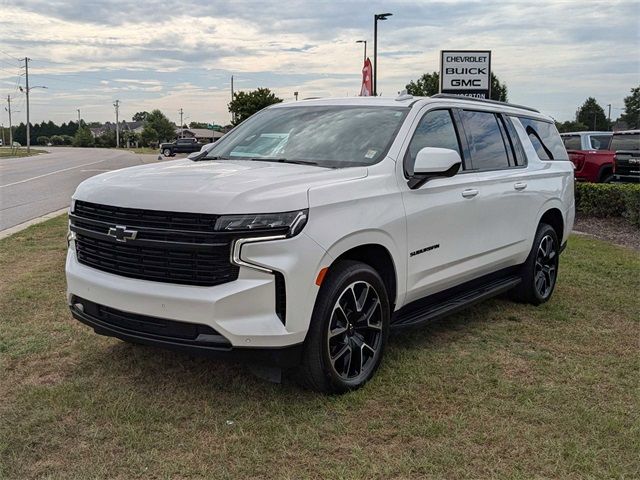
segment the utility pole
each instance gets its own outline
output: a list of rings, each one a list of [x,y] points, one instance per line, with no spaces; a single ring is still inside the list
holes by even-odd
[[[78,117],[78,126],[80,127],[81,118],[80,109],[77,109]]]
[[[608,116],[609,128],[611,128],[611,114],[612,104],[607,104],[608,108]]]
[[[4,109],[8,112],[9,124],[9,144],[12,148],[13,146],[12,127],[11,106],[11,98],[9,94],[7,97],[8,106],[9,107]]]
[[[182,138],[184,137],[183,120],[183,109],[182,107],[179,111],[180,117],[180,138]]]
[[[234,77],[232,74],[231,79],[231,100],[233,103],[234,97]],[[235,113],[232,112],[232,123],[235,123]]]
[[[25,65],[25,76],[26,90],[25,88],[26,96],[26,131],[27,149],[27,153],[31,152],[30,151],[30,116],[29,95],[30,91],[29,84],[28,65],[29,57],[24,57]]]
[[[115,103],[112,105],[115,107],[116,121],[116,148],[119,148],[119,109],[120,101],[115,99]]]

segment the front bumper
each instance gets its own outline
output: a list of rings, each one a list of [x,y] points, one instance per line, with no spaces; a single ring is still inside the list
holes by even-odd
[[[71,242],[66,261],[67,301],[77,319],[94,327],[98,332],[119,337],[136,333],[115,331],[73,310],[75,297],[124,312],[180,322],[209,326],[225,339],[230,349],[277,349],[299,345],[304,341],[318,289],[314,281],[327,253],[315,242],[302,232],[298,236],[282,240],[247,244],[242,247],[242,260],[282,273],[286,292],[286,317],[284,323],[276,313],[276,276],[272,274],[242,265],[237,280],[211,287],[182,285],[129,278],[101,271],[79,263],[75,254],[74,241]],[[147,339],[139,342],[172,347],[157,341]]]
[[[122,321],[127,315],[123,312],[119,312],[122,316],[117,324],[107,321],[100,313],[101,306],[78,297],[72,296],[70,308],[73,317],[83,323],[93,328],[97,334],[118,338],[125,341],[158,347],[189,354],[214,358],[245,361],[271,365],[285,368],[299,365],[302,351],[302,343],[280,348],[247,348],[233,347],[223,336],[201,334],[189,339],[173,336],[168,332],[159,333],[163,328],[157,328],[152,333],[141,324],[147,323],[151,320],[158,320],[162,322],[162,319],[141,318],[136,315]],[[166,325],[161,326],[167,331]]]

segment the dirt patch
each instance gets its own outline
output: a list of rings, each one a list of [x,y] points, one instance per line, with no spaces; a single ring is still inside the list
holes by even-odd
[[[631,225],[625,219],[619,218],[600,218],[588,216],[577,216],[573,230],[577,233],[582,233],[594,236],[599,239],[608,241],[618,245],[640,251],[640,229]]]

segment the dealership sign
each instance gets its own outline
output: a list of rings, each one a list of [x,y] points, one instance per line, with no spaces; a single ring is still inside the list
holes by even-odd
[[[466,96],[489,99],[491,84],[490,80],[491,68],[491,51],[450,50],[446,51],[441,51],[440,66],[440,92],[442,93],[462,95]]]

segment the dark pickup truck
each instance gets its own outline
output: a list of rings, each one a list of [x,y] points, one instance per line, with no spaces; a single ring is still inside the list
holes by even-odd
[[[614,132],[609,149],[615,151],[614,164],[614,181],[619,182],[625,182],[640,183],[640,130],[631,130],[627,131]]]
[[[162,143],[160,146],[160,152],[166,157],[174,156],[178,153],[190,153],[195,152],[200,150],[204,144],[200,143],[194,138],[180,138],[175,141],[171,143]]]

